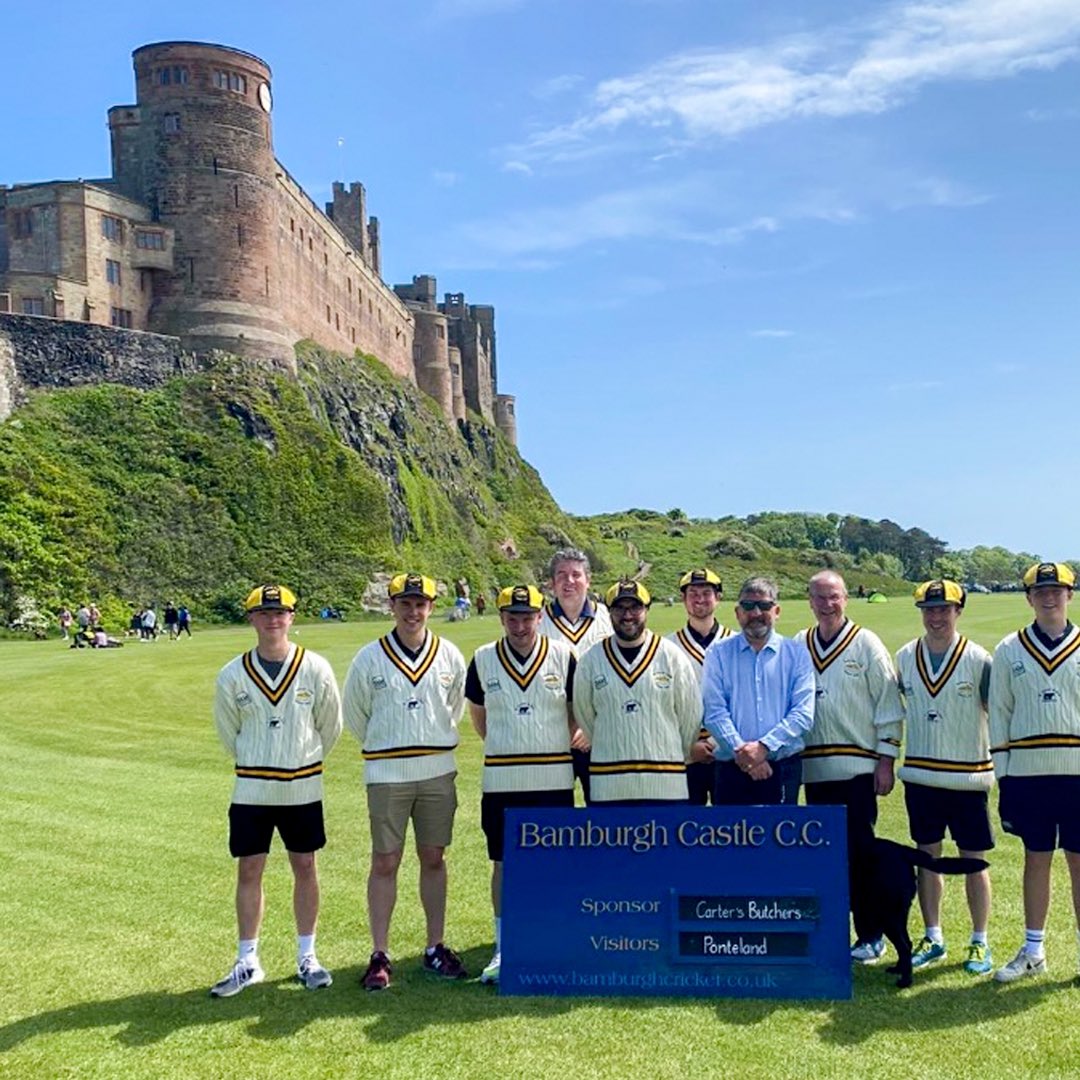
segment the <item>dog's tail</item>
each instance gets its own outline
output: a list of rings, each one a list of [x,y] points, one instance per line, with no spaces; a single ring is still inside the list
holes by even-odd
[[[877,844],[887,846],[913,865],[940,874],[962,875],[979,872],[988,868],[989,864],[986,860],[960,857],[934,857],[916,847],[906,846],[881,838],[877,838]]]

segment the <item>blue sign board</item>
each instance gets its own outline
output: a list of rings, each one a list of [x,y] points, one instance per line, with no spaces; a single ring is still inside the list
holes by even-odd
[[[664,807],[509,810],[506,815],[500,993],[518,995],[708,996],[847,999],[851,997],[845,811],[839,807],[679,807]]]

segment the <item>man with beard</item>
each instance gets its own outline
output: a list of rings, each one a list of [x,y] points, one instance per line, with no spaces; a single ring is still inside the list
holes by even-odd
[[[481,822],[493,866],[491,892],[494,913],[495,953],[479,978],[482,983],[498,983],[501,960],[501,900],[505,810],[515,808],[572,807],[574,803],[570,742],[572,723],[568,695],[576,662],[568,647],[538,634],[543,598],[538,589],[524,584],[503,589],[496,600],[505,637],[477,649],[467,671],[465,693],[474,727],[484,741],[484,765],[482,781]]]
[[[713,642],[731,636],[732,631],[720,625],[715,616],[715,611],[722,596],[722,581],[712,569],[700,568],[686,572],[678,582],[688,618],[686,625],[667,637],[681,648],[693,664],[700,683],[705,652]],[[714,755],[716,745],[707,729],[702,727],[692,750],[691,761],[686,772],[691,805],[707,805],[715,788],[716,766]]]
[[[717,742],[718,777],[714,798],[715,805],[796,805],[801,777],[800,755],[805,736],[813,724],[815,688],[813,669],[808,652],[796,641],[781,637],[774,628],[780,613],[777,583],[768,577],[752,577],[743,583],[735,611],[742,633],[717,642],[706,652],[703,673],[704,723]]]
[[[579,549],[567,548],[556,551],[549,563],[548,574],[553,600],[544,607],[539,629],[540,634],[567,645],[577,659],[591,647],[612,633],[612,626],[608,611],[590,598],[591,571],[588,556]],[[590,804],[589,744],[584,732],[574,731],[572,742],[574,776],[581,784],[585,803]]]
[[[573,683],[573,710],[576,721],[593,746],[590,770],[593,803],[607,805],[645,805],[687,802],[686,764],[700,729],[702,710],[697,674],[681,649],[646,628],[651,596],[640,582],[623,579],[610,588],[605,598],[612,617],[614,633],[587,651],[579,660]]]

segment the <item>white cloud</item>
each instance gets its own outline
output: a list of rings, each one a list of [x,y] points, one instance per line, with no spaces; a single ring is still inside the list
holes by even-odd
[[[794,336],[794,332],[786,329],[759,329],[750,332],[750,336],[755,338],[778,339],[782,339],[789,338]]]
[[[962,0],[956,3],[928,0],[885,7],[871,20],[855,25],[835,26],[741,50],[700,49],[671,56],[647,68],[599,83],[581,114],[573,121],[536,133],[513,151],[515,159],[563,160],[596,151],[596,144],[630,128],[699,141],[732,136],[769,124],[815,117],[838,117],[881,112],[899,106],[930,82],[1004,79],[1026,70],[1053,68],[1080,58],[1080,4],[1072,0]]]
[[[517,173],[523,175],[529,176],[533,175],[533,169],[526,163],[519,161],[512,160],[505,162],[502,166],[502,171],[512,173]]]
[[[541,100],[548,99],[565,94],[579,86],[583,80],[583,76],[575,74],[565,74],[549,78],[532,89],[533,96]]]
[[[655,238],[714,246],[737,244],[751,234],[777,232],[781,226],[779,219],[767,216],[706,226],[699,220],[703,207],[710,207],[715,198],[715,178],[705,173],[684,177],[672,183],[614,190],[567,206],[536,207],[460,224],[457,229],[458,242],[495,260],[566,251],[593,244]]]
[[[452,187],[456,185],[461,178],[457,172],[450,170],[435,170],[432,174],[432,179],[435,184],[441,187]]]

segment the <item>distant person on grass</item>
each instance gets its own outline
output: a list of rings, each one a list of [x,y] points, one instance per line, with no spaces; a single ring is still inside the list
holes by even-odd
[[[668,635],[668,639],[681,648],[691,661],[700,681],[703,668],[705,651],[713,642],[731,636],[732,631],[719,623],[714,614],[723,594],[722,582],[718,574],[706,567],[685,572],[678,583],[688,618],[684,627]],[[716,745],[708,730],[702,727],[692,750],[692,759],[687,769],[689,800],[692,805],[708,805],[715,787],[716,765],[714,756]]]
[[[714,805],[797,805],[801,775],[800,753],[814,717],[815,682],[812,664],[803,644],[780,636],[774,628],[779,617],[778,586],[773,579],[759,576],[748,579],[741,586],[735,612],[742,633],[714,643],[706,653],[703,674],[704,722],[717,744],[718,774]]]
[[[297,978],[309,991],[331,985],[332,977],[316,958],[315,939],[319,905],[319,889],[315,853],[325,845],[322,775],[324,761],[342,731],[341,701],[332,669],[325,659],[288,640],[297,597],[283,585],[264,585],[253,590],[245,600],[244,609],[257,637],[256,647],[229,662],[218,675],[214,708],[215,723],[222,742],[235,761],[236,780],[229,812],[231,853],[238,861],[236,904],[239,938],[238,957],[231,970],[210,991],[214,997],[230,997],[265,978],[258,956],[258,940],[264,905],[262,877],[275,828],[286,848],[294,877],[293,905],[298,939]]]
[[[191,623],[192,621],[190,611],[186,605],[181,604],[177,612],[177,639],[179,639],[181,633],[186,633],[189,638],[191,637]]]
[[[523,584],[503,589],[496,600],[504,635],[496,642],[479,647],[468,667],[465,690],[473,725],[484,742],[484,766],[482,780],[481,821],[493,867],[491,891],[494,914],[495,952],[479,978],[483,983],[498,983],[501,963],[501,899],[505,809],[574,806],[572,760],[569,746],[573,721],[569,713],[570,687],[576,662],[567,645],[539,635],[543,597],[537,588]]]
[[[572,689],[574,717],[592,745],[590,770],[593,805],[672,805],[689,801],[685,767],[701,729],[702,707],[698,674],[681,648],[646,628],[651,596],[640,582],[624,578],[611,587],[605,595],[615,632],[585,652],[579,660]]]
[[[848,591],[843,577],[830,569],[813,574],[808,583],[808,599],[816,624],[794,638],[807,647],[815,672],[814,726],[806,733],[802,762],[805,802],[809,805],[840,805],[846,808],[850,900],[856,940],[850,952],[854,962],[874,964],[884,953],[884,940],[869,928],[867,907],[875,901],[860,890],[870,880],[879,797],[889,796],[894,787],[894,763],[900,752],[903,712],[893,660],[887,648],[876,634],[854,623],[847,615]]]
[[[397,896],[397,879],[410,819],[413,825],[420,868],[420,895],[426,921],[427,943],[422,965],[426,972],[452,980],[467,976],[460,957],[443,942],[447,891],[446,847],[450,846],[457,803],[455,748],[458,743],[458,723],[464,707],[465,661],[456,646],[432,633],[427,626],[437,593],[435,581],[422,575],[401,573],[390,580],[388,590],[394,627],[391,632],[362,648],[352,661],[343,690],[344,719],[362,746],[373,852],[366,895],[374,949],[361,983],[368,991],[384,990],[390,983],[389,927]]]
[[[586,650],[612,633],[612,625],[608,610],[590,597],[591,569],[588,556],[576,547],[555,551],[549,562],[548,577],[553,600],[545,605],[539,629],[540,634],[565,643],[579,659]],[[589,767],[589,743],[583,732],[575,730],[572,743],[575,778],[580,782],[586,804],[591,802]]]
[[[1004,638],[995,649],[990,683],[989,716],[991,750],[1000,791],[1000,814],[1003,830],[1019,836],[1024,845],[1023,895],[1026,939],[1016,956],[994,974],[1003,983],[1046,972],[1044,937],[1051,892],[1051,867],[1055,848],[1063,847],[1070,878],[1074,912],[1080,940],[1080,662],[1080,630],[1067,618],[1076,580],[1072,568],[1063,563],[1039,563],[1029,568],[1022,578],[1027,601],[1034,611],[1034,623]]]
[[[915,591],[915,604],[921,611],[925,635],[902,646],[896,659],[906,711],[905,757],[898,774],[903,782],[912,840],[931,856],[940,857],[947,828],[962,857],[982,859],[994,844],[988,809],[988,795],[995,778],[990,754],[987,708],[991,667],[990,653],[959,633],[957,626],[966,601],[966,591],[955,581],[943,579],[921,583]],[[972,933],[963,967],[968,974],[979,975],[992,971],[992,956],[987,936],[991,899],[990,873],[986,869],[966,876],[966,895],[972,922]],[[918,968],[947,957],[941,917],[943,875],[918,869],[918,896],[926,930],[913,952],[912,966]]]

